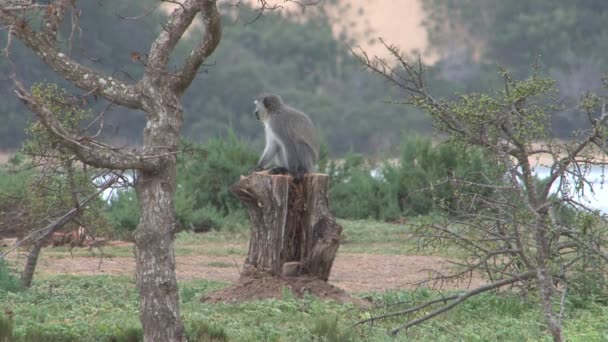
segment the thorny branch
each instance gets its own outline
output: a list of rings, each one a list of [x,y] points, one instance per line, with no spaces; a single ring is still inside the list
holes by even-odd
[[[121,170],[133,169],[152,170],[157,166],[158,160],[151,160],[151,154],[122,152],[101,146],[93,140],[74,136],[61,125],[53,113],[36,99],[17,79],[13,79],[15,86],[15,93],[22,102],[39,117],[42,123],[54,136],[58,138],[81,160],[87,164],[100,168],[107,168]]]
[[[99,195],[114,185],[118,179],[117,177],[113,177],[104,183],[105,184],[100,185],[97,191],[79,202],[71,209],[63,215],[44,227],[33,231],[16,243],[12,247],[5,251],[0,255],[0,259],[2,259],[11,252],[21,246],[25,242],[35,236],[38,236],[37,240],[42,240],[47,236],[60,228],[70,221],[81,212],[85,208],[87,203],[99,197]]]
[[[586,178],[591,166],[604,167],[606,162],[597,158],[590,149],[594,144],[600,151],[605,151],[608,117],[604,103],[597,119],[589,113],[591,128],[575,143],[564,143],[554,140],[548,133],[546,113],[553,110],[544,101],[552,87],[552,82],[533,78],[520,82],[515,81],[503,70],[505,88],[498,99],[478,94],[461,96],[460,101],[449,102],[437,99],[428,92],[424,79],[424,68],[420,59],[411,63],[396,47],[381,41],[396,63],[391,63],[379,57],[371,57],[362,49],[352,52],[366,68],[403,90],[406,102],[428,111],[438,128],[452,139],[485,151],[505,168],[502,176],[489,186],[483,182],[463,181],[453,178],[448,179],[449,184],[459,186],[457,204],[444,208],[450,216],[446,224],[422,225],[414,230],[420,237],[418,246],[440,248],[450,245],[456,246],[468,255],[463,262],[451,262],[461,270],[447,275],[438,272],[426,282],[440,283],[463,278],[480,272],[488,275],[491,283],[469,291],[459,297],[449,297],[452,302],[417,319],[411,320],[391,332],[394,333],[420,323],[452,308],[471,296],[501,286],[522,283],[528,288],[532,283],[538,291],[547,323],[555,341],[562,341],[561,322],[563,307],[556,313],[553,308],[552,298],[557,292],[553,283],[561,280],[592,253],[607,262],[606,256],[605,218],[572,197],[574,193],[583,199],[585,189],[592,189],[593,184]],[[561,210],[574,210],[574,215],[581,215],[598,228],[596,232],[583,233],[560,216]],[[534,161],[549,155],[549,177],[540,184],[537,178]],[[544,145],[535,148],[534,139],[544,139]],[[400,312],[408,314],[421,310],[417,307]],[[564,290],[560,301],[563,305],[566,295]],[[392,313],[385,317],[393,317],[400,313]],[[427,302],[419,308],[429,307]],[[384,318],[380,316],[366,321]]]

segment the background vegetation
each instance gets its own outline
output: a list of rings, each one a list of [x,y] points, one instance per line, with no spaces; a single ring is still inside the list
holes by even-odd
[[[398,96],[388,84],[364,71],[348,50],[349,38],[333,36],[330,20],[320,10],[303,23],[286,14],[268,13],[253,26],[234,21],[236,13],[225,7],[224,42],[185,98],[185,133],[189,138],[179,159],[175,212],[181,232],[177,239],[179,256],[201,254],[200,245],[186,244],[184,239],[202,243],[189,232],[208,232],[205,241],[246,240],[247,221],[241,205],[227,192],[230,185],[254,165],[262,145],[260,124],[253,118],[251,100],[262,91],[280,92],[288,102],[309,112],[321,130],[326,144],[321,169],[331,175],[330,206],[347,227],[342,252],[355,253],[407,254],[415,243],[404,235],[413,233],[400,225],[382,223],[409,220],[431,221],[463,211],[460,199],[476,193],[490,198],[494,189],[482,185],[501,185],[504,168],[490,161],[482,150],[448,142],[438,143],[423,137],[411,137],[413,132],[430,132],[430,120],[415,108],[382,103]],[[556,81],[562,108],[550,115],[552,134],[567,139],[586,124],[574,110],[576,99],[587,90],[598,90],[605,67],[608,7],[601,1],[574,2],[570,1],[431,0],[423,2],[428,17],[425,23],[430,39],[430,50],[441,58],[427,70],[429,88],[437,98],[453,99],[460,94],[492,88],[500,82],[498,64],[508,67],[516,77],[526,75],[535,62]],[[31,290],[23,293],[9,263],[1,262],[0,275],[0,340],[37,341],[101,340],[137,341],[142,332],[136,317],[136,295],[132,281],[123,277],[40,277]],[[308,298],[298,302],[286,291],[283,299],[236,305],[200,305],[200,296],[225,284],[206,281],[190,281],[181,283],[180,296],[191,340],[276,340],[379,341],[392,340],[384,332],[401,321],[395,319],[349,329],[356,321],[370,317],[370,312]],[[404,340],[546,340],[537,298],[507,291],[477,296],[445,315],[445,319],[429,321],[400,337]],[[84,31],[95,31],[98,39],[78,41],[73,50],[76,59],[124,78],[138,75],[143,68],[128,57],[131,51],[141,52],[159,30],[155,13],[136,22],[119,19],[116,14],[142,14],[146,2],[104,0],[80,3],[83,11],[80,23]],[[608,341],[608,288],[602,263],[591,258],[570,277],[563,332],[572,341]],[[0,169],[0,234],[21,235],[44,219],[37,213],[58,208],[68,200],[66,193],[56,186],[52,200],[41,200],[42,187],[31,188],[35,178],[34,171],[12,172],[24,167],[20,156]],[[110,223],[106,236],[128,240],[139,219],[134,191],[124,190],[94,205],[102,210],[94,219]],[[18,148],[24,142],[29,115],[11,94],[11,82],[0,78],[0,92],[5,100],[0,105],[0,148]],[[117,109],[109,113],[106,138],[133,144],[143,125],[140,114]],[[19,46],[12,57],[23,60],[17,73],[27,82],[42,79],[66,85]],[[439,296],[431,290],[360,294],[381,304],[403,303],[410,305]],[[581,230],[606,228],[591,223],[568,207],[557,208],[557,221]],[[458,258],[463,251],[439,244],[436,254]],[[109,256],[132,256],[131,249],[109,249]],[[242,5],[238,16],[249,19],[256,14]],[[220,251],[207,246],[209,253],[244,254],[243,250]],[[474,181],[475,187],[451,182],[451,178]],[[100,20],[113,22],[107,30],[97,31]],[[59,184],[56,177],[43,178],[47,187]],[[0,73],[7,74],[8,62],[0,58]],[[172,57],[181,58],[188,42]],[[53,256],[66,257],[66,250],[57,250]],[[587,272],[599,264],[601,272]],[[110,71],[106,65],[122,65]]]
[[[347,49],[361,39],[376,39],[375,33],[365,37],[334,36],[329,18],[320,11],[309,11],[310,22],[302,22],[281,11],[269,12],[254,25],[243,25],[256,14],[242,4],[238,23],[233,10],[224,6],[225,24],[222,44],[184,99],[185,133],[193,141],[204,142],[233,129],[239,137],[262,144],[260,130],[252,115],[252,99],[263,91],[278,91],[290,104],[307,110],[322,129],[332,154],[394,152],[403,131],[430,132],[430,120],[415,108],[389,105],[382,102],[396,96],[391,87],[363,70]],[[500,82],[496,65],[504,65],[517,76],[525,75],[537,61],[557,83],[567,107],[553,118],[554,132],[562,137],[569,137],[573,129],[585,124],[571,109],[579,96],[587,90],[598,90],[602,85],[600,77],[604,71],[607,29],[604,24],[608,11],[603,1],[572,2],[567,0],[518,1],[482,0],[465,1],[433,0],[422,2],[427,17],[425,23],[429,37],[429,52],[439,55],[439,60],[428,69],[429,87],[437,97],[451,97],[455,94],[485,89]],[[141,66],[130,59],[130,52],[147,53],[144,49],[161,28],[157,25],[159,12],[136,21],[122,20],[118,15],[128,16],[145,12],[147,1],[103,0],[78,4],[82,9],[80,24],[84,33],[94,31],[97,39],[77,40],[73,48],[73,58],[123,78],[135,77],[142,71]],[[0,148],[18,148],[24,139],[25,124],[30,116],[12,95],[11,81],[3,77],[0,81],[0,92],[5,100],[0,105],[0,118],[5,124],[0,127]],[[106,137],[133,143],[143,127],[141,115],[116,109],[108,115]],[[24,49],[16,45],[12,57],[20,60],[18,74],[27,83],[43,79],[60,84],[65,84]],[[8,75],[8,63],[3,57],[0,61],[0,74]],[[184,43],[174,56],[176,60],[182,57],[188,43]],[[103,30],[97,30],[100,21],[112,23]],[[6,35],[0,35],[0,45],[4,46]],[[110,70],[109,65],[121,66]]]
[[[310,297],[297,299],[286,289],[281,298],[241,304],[219,304],[201,303],[199,298],[228,284],[205,280],[180,281],[180,298],[187,331],[191,341],[424,341],[547,341],[537,298],[507,291],[499,293],[489,293],[473,298],[437,320],[431,320],[396,337],[389,336],[386,330],[402,322],[402,318],[378,321],[373,324],[352,327],[357,321],[385,311],[383,305],[390,304],[389,309],[400,309],[438,297],[438,292],[422,288],[417,291],[389,291],[381,293],[361,293],[356,296],[374,301],[378,308],[358,310],[354,305],[323,301]],[[137,317],[137,294],[133,278],[125,276],[71,276],[42,275],[36,278],[32,287],[25,293],[4,287],[0,270],[0,341],[139,341],[141,327]],[[343,252],[372,254],[393,252],[397,242],[400,254],[406,254],[413,245],[412,241],[403,238],[403,226],[366,221],[342,221],[347,236]],[[605,341],[608,328],[608,308],[592,294],[569,294],[566,310],[565,333],[569,341]],[[235,252],[239,256],[246,252],[246,236],[232,233],[211,233],[204,236],[183,232],[176,237],[177,256],[214,255],[228,252],[215,250],[209,247],[227,241],[243,243],[243,249]],[[115,247],[106,251],[110,255],[127,256],[133,253],[126,247]],[[70,258],[68,251],[52,251],[55,258]]]

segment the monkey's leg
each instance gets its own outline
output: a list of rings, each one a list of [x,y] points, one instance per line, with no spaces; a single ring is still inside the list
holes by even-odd
[[[289,171],[286,167],[280,166],[276,167],[273,167],[273,168],[269,170],[269,174],[274,175],[282,174],[282,175],[290,173],[289,172]]]
[[[304,167],[299,166],[296,171],[295,173],[291,173],[292,176],[294,180],[294,183],[299,184],[303,180],[304,176],[307,173]]]

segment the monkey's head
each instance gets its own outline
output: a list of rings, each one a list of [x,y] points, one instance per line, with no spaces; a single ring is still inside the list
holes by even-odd
[[[266,94],[258,97],[254,102],[255,106],[256,106],[255,111],[256,118],[261,121],[266,121],[272,113],[276,112],[279,108],[283,106],[283,102],[280,96],[272,94]]]

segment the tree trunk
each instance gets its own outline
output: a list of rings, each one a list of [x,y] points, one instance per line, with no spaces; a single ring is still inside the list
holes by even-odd
[[[24,287],[29,288],[32,282],[41,249],[48,240],[53,234],[55,232],[63,227],[73,219],[73,217],[80,213],[80,212],[84,206],[92,197],[85,200],[74,208],[73,208],[61,217],[44,228],[38,235],[26,259],[26,262],[21,276],[21,280]]]
[[[154,113],[148,115],[148,123],[144,132],[144,147],[157,148],[158,154],[166,154],[163,158],[164,165],[155,172],[138,171],[135,187],[138,198],[140,218],[135,234],[136,277],[140,298],[140,317],[143,328],[145,342],[168,341],[186,341],[184,326],[180,316],[178,290],[175,269],[175,255],[173,243],[175,231],[174,210],[174,196],[176,184],[176,160],[175,153],[178,147],[181,124],[181,112],[176,114],[175,110],[181,108],[175,98],[169,94],[157,94],[151,86],[147,113]],[[169,108],[166,104],[174,103]]]
[[[561,321],[561,317],[556,317],[553,307],[553,302],[554,290],[553,279],[548,264],[551,260],[551,253],[548,234],[550,230],[549,226],[550,219],[547,212],[542,212],[536,226],[535,239],[537,250],[537,273],[538,289],[546,321],[554,342],[559,342],[563,341]]]
[[[272,175],[265,173],[254,173],[247,177],[242,177],[230,190],[247,206],[251,223],[251,238],[246,263],[252,266],[259,271],[264,271],[276,276],[288,276],[309,275],[327,282],[338,247],[342,228],[335,220],[328,209],[328,174],[307,174],[300,184],[294,184],[290,176]]]
[[[50,234],[43,237],[34,242],[28,255],[25,264],[24,269],[22,273],[21,278],[22,285],[26,288],[30,288],[31,286],[37,263],[41,249],[50,236]]]

